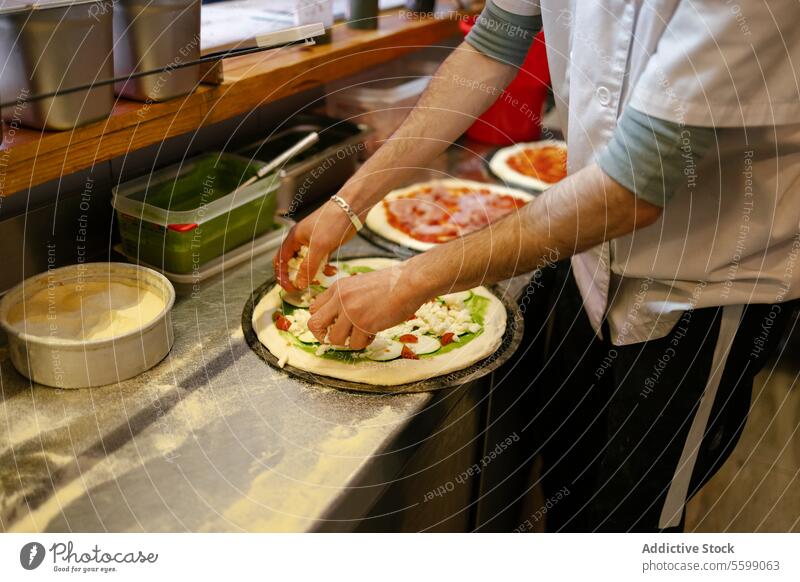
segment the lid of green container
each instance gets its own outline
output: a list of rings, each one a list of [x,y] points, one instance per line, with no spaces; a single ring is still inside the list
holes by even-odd
[[[256,168],[264,167],[266,163],[256,160],[251,160],[235,154],[225,153],[210,153],[170,166],[114,187],[111,204],[117,211],[160,226],[168,227],[173,226],[184,227],[188,230],[247,203],[277,190],[281,184],[277,175],[273,174],[237,191],[228,194],[196,209],[183,211],[167,210],[142,201],[131,198],[164,180],[172,180],[179,172],[188,170],[195,161],[209,156],[219,158],[233,158],[244,162]]]

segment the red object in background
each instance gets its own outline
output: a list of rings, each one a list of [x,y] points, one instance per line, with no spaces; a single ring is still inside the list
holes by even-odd
[[[466,132],[468,137],[486,143],[501,145],[507,145],[518,142],[534,141],[540,138],[541,130],[541,115],[550,82],[550,78],[546,55],[545,39],[541,30],[535,38],[530,50],[518,74],[498,99]],[[465,35],[469,32],[475,23],[477,16],[460,21],[460,28]]]

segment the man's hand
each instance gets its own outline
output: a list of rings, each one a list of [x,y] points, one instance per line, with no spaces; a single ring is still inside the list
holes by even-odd
[[[354,236],[355,230],[346,214],[337,206],[332,203],[327,203],[292,228],[273,260],[274,270],[279,284],[289,292],[307,288],[311,283],[321,264],[331,253]],[[295,256],[302,246],[308,246],[309,250],[305,260],[301,265],[294,284],[289,280],[288,261]]]
[[[349,347],[356,350],[362,349],[370,343],[376,333],[402,322],[411,317],[424,302],[430,299],[425,289],[414,283],[413,277],[409,277],[404,263],[394,267],[357,275],[338,280],[317,298],[310,308],[312,316],[308,323],[309,329],[320,342],[326,341],[335,345],[344,345],[350,337]]]

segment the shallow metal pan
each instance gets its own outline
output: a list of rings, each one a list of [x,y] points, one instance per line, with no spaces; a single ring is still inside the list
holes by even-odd
[[[393,254],[395,257],[403,259],[411,257],[421,253],[422,251],[410,248],[388,239],[374,231],[364,224],[362,229],[357,232],[361,237],[378,247]]]

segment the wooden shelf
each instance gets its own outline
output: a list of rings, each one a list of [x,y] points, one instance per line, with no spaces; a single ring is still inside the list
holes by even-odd
[[[7,125],[0,153],[0,196],[7,196],[47,182],[168,139],[233,117],[270,102],[296,94],[324,83],[348,76],[415,50],[437,43],[458,33],[458,18],[405,19],[403,10],[382,15],[379,30],[358,32],[341,24],[334,27],[332,44],[286,49],[239,57],[225,62],[222,85],[202,85],[190,95],[163,103],[146,104],[119,99],[109,119],[69,131],[49,132],[19,128],[12,135]]]

